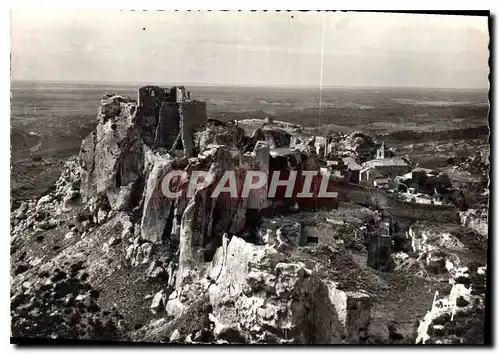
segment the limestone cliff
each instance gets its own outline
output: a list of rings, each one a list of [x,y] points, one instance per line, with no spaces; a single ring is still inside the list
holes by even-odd
[[[391,342],[398,338],[378,315],[385,305],[378,297],[389,298],[392,305],[400,306],[391,287],[400,284],[405,275],[384,276],[358,261],[365,258],[361,217],[344,217],[356,223],[337,228],[328,213],[336,213],[337,201],[318,206],[317,183],[312,183],[313,197],[306,202],[295,197],[305,181],[299,178],[291,198],[284,198],[281,190],[273,197],[255,190],[246,197],[223,194],[212,195],[225,171],[234,171],[237,189],[241,190],[248,171],[264,171],[269,177],[276,170],[288,176],[292,171],[320,171],[320,160],[309,140],[294,146],[292,137],[301,128],[271,121],[252,120],[250,132],[233,122],[221,122],[207,118],[204,104],[194,103],[182,88],[164,89],[154,86],[139,89],[139,100],[109,94],[102,99],[94,131],[83,141],[78,157],[70,160],[53,190],[42,198],[25,202],[11,214],[12,298],[13,335],[61,338],[88,338],[191,343],[298,343],[302,344]],[[353,134],[346,143],[353,151],[371,155],[374,143],[369,136]],[[213,177],[212,183],[196,185],[192,196],[187,193],[193,171],[209,171]],[[174,198],[164,194],[164,177],[171,171],[180,171],[184,175],[169,187],[181,192]],[[421,341],[433,340],[424,336],[436,322],[427,315],[419,332]],[[366,202],[369,191],[362,191],[359,203],[379,205],[380,200]],[[345,199],[356,199],[352,188]],[[51,329],[46,325],[52,321],[58,324]]]

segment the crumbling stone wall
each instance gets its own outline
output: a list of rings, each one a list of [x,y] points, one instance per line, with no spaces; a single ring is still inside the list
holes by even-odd
[[[145,86],[138,89],[138,106],[139,108],[145,116],[157,116],[162,102],[168,101],[172,100],[171,91],[167,88],[162,88],[158,86]]]
[[[161,108],[159,112],[159,118],[157,131],[157,135],[155,140],[161,147],[165,147],[167,149],[176,148],[172,145],[175,143],[180,131],[180,124],[181,118],[179,112],[178,104],[171,102],[164,102],[161,104]]]
[[[189,157],[193,156],[193,150],[194,144],[193,140],[194,130],[195,127],[206,123],[207,118],[206,111],[206,102],[198,101],[187,101],[180,104],[179,109],[180,123],[180,127],[182,135],[182,142],[184,149],[185,155]]]
[[[141,135],[148,146],[162,146],[162,137],[161,133],[163,132],[161,122],[166,120],[160,119],[160,113],[163,103],[168,101],[172,101],[171,90],[166,88],[162,88],[158,86],[145,86],[138,89],[137,111],[140,122]]]
[[[138,112],[141,123],[141,134],[148,145],[156,147],[162,147],[169,150],[182,148],[187,157],[193,156],[193,140],[194,128],[199,125],[206,123],[207,118],[206,113],[206,102],[195,101],[190,99],[190,93],[186,91],[183,86],[177,86],[170,88],[162,88],[158,86],[144,86],[139,89],[138,94]]]

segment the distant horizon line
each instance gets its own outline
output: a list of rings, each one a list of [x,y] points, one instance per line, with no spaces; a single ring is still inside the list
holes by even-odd
[[[145,82],[127,81],[91,81],[69,80],[32,79],[11,79],[11,84],[15,82],[44,83],[63,83],[86,84],[90,85],[94,84],[99,85],[104,85],[108,84],[115,85],[125,85],[130,86],[137,85],[137,87],[150,85],[165,86],[178,86],[211,87],[228,87],[279,88],[316,88],[320,89],[320,86],[306,85],[280,85],[276,84],[268,85],[246,84],[234,84],[212,83],[172,83],[144,81]],[[445,90],[472,90],[476,91],[485,90],[489,91],[490,87],[478,88],[457,88],[433,86],[377,86],[363,85],[337,86],[323,85],[322,88],[330,89],[333,88],[343,88],[347,89],[356,88],[394,89],[422,89]]]

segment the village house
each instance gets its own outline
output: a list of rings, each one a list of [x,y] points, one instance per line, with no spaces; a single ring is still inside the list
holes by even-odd
[[[411,167],[407,160],[403,158],[399,157],[395,157],[391,158],[384,158],[371,160],[363,163],[362,166],[363,167],[360,171],[360,182],[364,182],[366,183],[373,184],[373,180],[376,178],[383,177],[393,178],[397,176],[405,174],[411,171]]]

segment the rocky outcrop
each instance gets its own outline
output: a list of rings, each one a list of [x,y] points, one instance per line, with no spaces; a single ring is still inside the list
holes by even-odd
[[[60,178],[56,181],[54,190],[37,200],[30,200],[22,202],[18,209],[11,213],[11,224],[13,227],[11,231],[12,241],[19,235],[21,235],[28,230],[34,231],[51,229],[57,227],[61,222],[65,213],[81,205],[80,183],[81,175],[81,170],[76,159],[72,158],[66,162]],[[96,220],[91,217],[87,225],[88,226]]]
[[[151,166],[152,166],[148,176],[143,194],[143,210],[141,222],[141,237],[144,239],[154,243],[161,244],[164,238],[169,239],[172,237],[178,242],[178,235],[172,233],[172,225],[174,221],[176,211],[175,208],[180,202],[175,199],[167,197],[164,192],[163,178],[170,172],[174,170],[184,170],[189,162],[184,159],[180,159],[174,160],[167,157],[149,152],[152,156],[148,159]],[[178,214],[183,211],[177,211]]]
[[[428,250],[439,248],[445,248],[451,251],[461,251],[466,249],[466,247],[459,239],[456,234],[458,232],[456,227],[451,226],[447,226],[444,224],[417,223],[410,226],[408,233],[411,238],[412,244],[412,248],[414,252],[422,252]]]
[[[85,203],[98,214],[98,219],[104,220],[111,210],[117,211],[126,210],[140,216],[140,233],[142,240],[155,244],[168,243],[181,243],[181,264],[187,259],[185,255],[202,254],[209,258],[220,244],[222,233],[238,234],[245,228],[247,208],[258,210],[268,207],[266,193],[252,191],[247,199],[225,195],[215,198],[208,198],[225,171],[236,171],[238,190],[241,190],[245,173],[251,169],[270,173],[269,148],[287,146],[290,140],[290,133],[268,124],[257,129],[247,142],[244,130],[235,124],[210,120],[194,131],[194,148],[200,155],[189,160],[183,157],[174,157],[162,149],[152,145],[134,100],[119,96],[106,96],[101,103],[96,130],[83,142],[79,157],[82,177],[82,194]],[[184,170],[187,176],[194,170],[210,171],[214,176],[214,183],[197,192],[192,200],[184,194],[176,198],[167,198],[163,190],[163,179],[171,170]],[[302,169],[320,168],[316,164],[311,165],[310,159],[304,159]],[[252,144],[252,151],[242,155],[243,149]],[[190,180],[185,180],[180,188],[185,188]],[[187,250],[184,244],[190,245]]]
[[[206,124],[195,131],[194,135],[195,149],[200,153],[208,149],[212,146],[224,145],[230,147],[238,149],[242,149],[246,145],[245,131],[232,122],[225,123],[215,120],[208,120]]]
[[[451,281],[453,285],[449,295],[441,299],[437,298],[440,294],[436,294],[431,310],[425,316],[418,328],[416,344],[483,344],[484,338],[485,312],[485,303],[486,267],[479,267],[475,264],[470,267],[465,267],[454,269]]]
[[[210,317],[214,327],[213,333],[216,339],[234,343],[335,343],[358,342],[360,330],[367,328],[370,318],[371,299],[367,293],[341,290],[333,279],[323,279],[314,268],[302,262],[292,260],[283,253],[270,246],[257,246],[234,236],[230,239],[224,236],[222,246],[218,249],[212,261],[199,271],[197,278],[191,277],[191,284],[180,285],[167,304],[170,312],[180,318],[189,307],[190,294],[208,293],[210,303],[212,310]]]
[[[271,125],[264,125],[263,127],[257,128],[249,138],[249,143],[252,147],[259,141],[265,141],[271,149],[286,147],[290,146],[291,135],[286,131],[282,129],[275,127]]]
[[[263,187],[242,198],[240,194],[249,171],[280,172],[286,177],[292,171],[321,170],[313,140],[303,136],[302,142],[292,138],[300,127],[270,120],[244,123],[252,127],[250,134],[237,122],[205,121],[201,103],[199,112],[179,111],[178,131],[169,131],[167,105],[162,103],[157,121],[155,107],[143,107],[132,99],[108,94],[101,102],[96,130],[83,141],[78,159],[70,160],[54,189],[38,200],[25,201],[11,213],[13,267],[12,326],[18,335],[37,335],[64,338],[119,339],[131,334],[133,340],[185,343],[287,343],[314,344],[390,342],[394,331],[380,319],[372,321],[372,307],[377,300],[377,291],[386,291],[392,274],[381,275],[357,263],[365,262],[363,219],[356,217],[318,218],[318,180],[312,182],[312,199],[296,198],[305,180],[298,178],[291,198],[284,196],[284,187],[273,197],[267,198],[268,179]],[[397,277],[404,273],[421,271],[423,277],[453,275],[461,265],[449,251],[458,252],[469,249],[454,233],[427,231],[414,237],[415,258],[402,252],[393,254]],[[464,308],[482,299],[480,282],[461,274],[454,277],[455,284],[450,301]],[[344,185],[350,192],[343,195],[352,201],[359,191],[359,203],[397,208],[385,195]],[[342,143],[348,151],[366,157],[373,153],[374,144],[370,137],[357,133],[346,137]],[[130,329],[117,312],[102,311],[97,301],[101,287],[109,292],[101,304],[108,309],[118,303],[120,310],[134,312],[134,330]],[[424,342],[433,342],[439,323],[430,315],[424,319],[419,339]],[[237,195],[227,192],[213,194],[226,171],[234,171]],[[193,171],[207,171],[213,177],[212,183],[193,183]],[[166,186],[164,177],[171,171],[183,171],[183,176]],[[296,215],[311,211],[312,223]],[[151,109],[149,118],[140,117],[145,108]],[[179,195],[166,196],[166,187]],[[197,117],[195,122],[188,122],[191,112]],[[42,242],[44,238],[58,241],[51,244]],[[194,185],[193,195],[186,192]],[[461,329],[453,329],[456,337]]]
[[[471,229],[477,232],[481,235],[487,237],[488,235],[488,212],[485,210],[478,210],[470,209],[460,213],[460,217],[461,223],[464,227]]]
[[[360,132],[353,132],[347,136],[340,142],[341,150],[353,152],[357,154],[363,162],[364,161],[369,160],[375,156],[376,148],[373,139],[369,136]]]
[[[409,242],[404,243],[412,243],[404,250],[409,254],[402,252],[391,254],[395,264],[394,272],[402,274],[412,274],[422,277],[426,277],[437,278],[444,281],[454,269],[461,267],[472,259],[485,256],[487,249],[486,239],[473,231],[465,229],[459,225],[453,224],[426,222],[420,222],[411,224],[406,235]]]
[[[302,226],[298,221],[288,220],[285,218],[277,218],[275,219],[264,219],[258,230],[259,243],[279,246],[284,243],[290,244],[296,246],[304,246],[307,242],[307,237],[302,231]]]
[[[162,190],[162,181],[166,174],[173,170],[185,170],[188,174],[194,170],[212,171],[219,179],[226,170],[239,170],[243,172],[252,168],[258,168],[258,162],[253,161],[250,155],[246,160],[240,157],[245,131],[234,125],[211,120],[194,132],[195,149],[201,153],[200,157],[188,162],[184,157],[176,158],[170,155],[164,150],[148,145],[142,125],[141,115],[137,113],[135,100],[119,96],[106,96],[101,103],[96,130],[83,142],[79,158],[82,173],[82,192],[85,202],[98,210],[103,208],[102,217],[110,211],[95,204],[108,204],[111,210],[138,210],[142,208],[141,225],[141,238],[149,242],[160,243],[170,239],[172,233],[174,239],[180,237],[180,218],[189,201],[185,196],[174,199],[166,197]],[[203,234],[209,238],[212,233],[212,228],[221,235],[225,231],[237,232],[244,227],[244,214],[237,210],[247,210],[240,200],[225,201],[219,198],[214,204],[208,199],[206,207],[213,210],[216,204],[221,214],[217,221],[208,225],[208,219],[202,222]],[[199,212],[199,216],[212,215],[204,210]]]
[[[136,100],[119,96],[103,98],[98,116],[98,123],[95,130],[82,144],[80,155],[80,164],[83,170],[82,187],[82,193],[86,201],[102,196],[106,197],[112,209],[117,210],[122,210],[135,207],[137,200],[133,200],[134,189],[143,182],[144,157],[143,142],[140,132],[139,118],[136,114]]]
[[[291,137],[290,146],[293,150],[294,149],[301,151],[306,151],[309,149],[314,149],[314,144],[315,138],[313,135],[312,137],[308,136],[298,136],[294,135]]]

